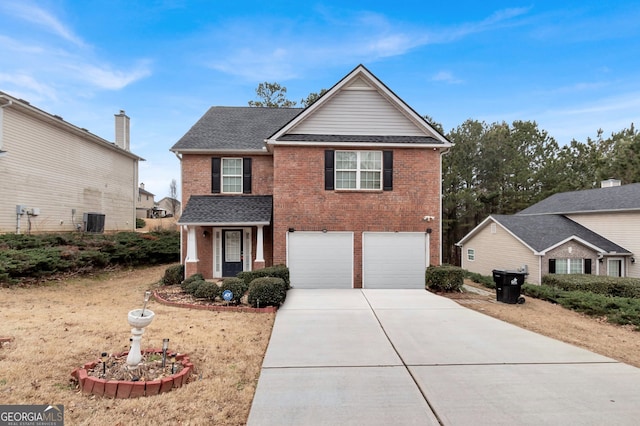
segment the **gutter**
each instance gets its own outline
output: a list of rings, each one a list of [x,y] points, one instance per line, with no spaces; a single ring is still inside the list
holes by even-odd
[[[2,116],[0,113],[0,158],[5,157],[8,151],[4,151],[1,149],[3,145],[2,143],[3,135]],[[0,105],[0,108],[3,108],[8,107],[13,105],[13,100],[8,98],[4,95],[0,95],[0,99],[1,98],[7,101],[7,103],[5,104]]]

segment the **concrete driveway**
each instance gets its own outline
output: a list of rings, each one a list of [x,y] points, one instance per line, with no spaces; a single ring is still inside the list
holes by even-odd
[[[640,369],[525,330],[465,308],[453,301],[422,290],[312,290],[292,289],[277,314],[248,421],[249,425],[534,425],[636,425],[640,423]]]

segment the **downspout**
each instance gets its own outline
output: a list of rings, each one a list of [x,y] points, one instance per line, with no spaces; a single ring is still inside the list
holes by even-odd
[[[0,111],[0,157],[2,157],[6,155],[6,151],[2,151],[3,143],[3,115]],[[7,101],[7,103],[5,104],[0,105],[0,109],[3,108],[13,105],[13,100],[9,99],[4,96],[0,96],[0,98],[1,98]]]
[[[440,265],[442,265],[443,257],[443,222],[442,217],[443,195],[442,162],[442,156],[450,153],[451,148],[446,148],[440,151],[440,179],[441,181],[439,187],[440,194],[439,215],[439,230],[440,242],[439,247],[440,251],[439,256],[440,261]]]
[[[185,275],[186,273],[186,264],[184,254],[184,247],[183,242],[184,238],[183,234],[184,226],[180,226],[180,263],[185,266]],[[180,162],[180,168],[181,182],[182,184],[182,156],[177,151],[173,153]],[[183,195],[182,186],[181,184],[181,188],[180,194],[182,201],[181,205],[183,209],[185,206]],[[184,278],[186,278],[186,274],[185,276]],[[175,218],[175,212],[174,215]]]

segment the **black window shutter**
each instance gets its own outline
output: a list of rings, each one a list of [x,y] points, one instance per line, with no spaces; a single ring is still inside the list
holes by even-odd
[[[391,191],[393,188],[393,151],[383,151],[383,191]]]
[[[335,150],[325,150],[325,190],[334,190],[334,160]]]
[[[587,274],[592,274],[592,259],[584,259],[584,273]]]
[[[251,171],[252,159],[250,158],[243,158],[243,193],[250,194],[252,190],[251,186],[252,178],[252,169]]]
[[[554,259],[549,259],[549,273],[551,274],[555,274],[556,272],[556,260]]]
[[[211,193],[221,193],[221,157],[212,157],[212,188]]]

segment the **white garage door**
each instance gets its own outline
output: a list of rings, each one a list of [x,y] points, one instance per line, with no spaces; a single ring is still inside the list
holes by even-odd
[[[290,272],[291,286],[295,288],[353,288],[353,232],[311,232],[297,231],[288,234],[288,265]]]
[[[428,241],[428,234],[423,233],[381,232],[364,232],[363,237],[363,288],[415,288],[420,289],[424,288]]]

